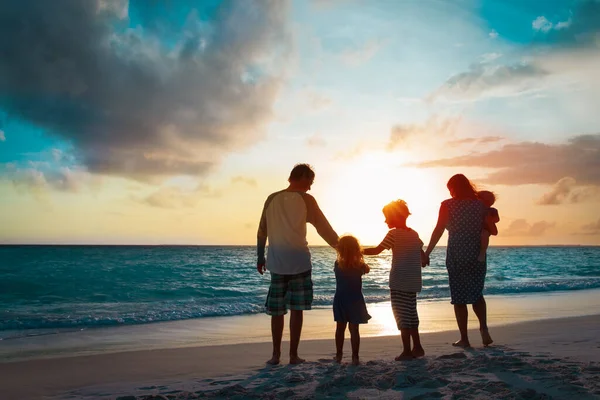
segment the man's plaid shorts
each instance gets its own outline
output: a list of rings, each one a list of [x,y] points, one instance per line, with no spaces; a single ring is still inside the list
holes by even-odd
[[[313,286],[311,276],[311,270],[297,274],[291,275],[282,275],[271,272],[271,282],[265,305],[267,314],[274,316],[286,315],[288,306],[290,310],[310,310],[312,305],[313,295]]]

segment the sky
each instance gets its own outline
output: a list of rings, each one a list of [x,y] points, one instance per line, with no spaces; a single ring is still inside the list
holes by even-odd
[[[0,3],[0,163],[0,243],[41,243],[255,245],[258,222],[266,196],[286,187],[290,170],[297,163],[312,164],[317,175],[311,192],[338,234],[355,234],[363,244],[379,244],[387,230],[381,208],[398,197],[407,201],[412,214],[407,222],[427,242],[436,223],[440,202],[449,197],[445,182],[454,174],[463,173],[480,188],[495,191],[501,221],[490,245],[600,245],[600,57],[600,0],[406,0],[400,1],[316,0],[162,1],[128,0],[26,0]],[[313,228],[309,228],[309,244],[324,244]]]

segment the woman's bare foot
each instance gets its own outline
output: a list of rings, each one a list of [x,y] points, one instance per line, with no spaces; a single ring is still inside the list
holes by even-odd
[[[290,359],[289,364],[293,365],[300,364],[306,361],[306,360],[301,358],[297,356],[293,357],[290,357]]]
[[[352,365],[355,365],[356,366],[360,364],[359,357],[357,356],[352,356]]]
[[[412,360],[413,358],[412,352],[402,352],[399,356],[395,357],[395,361],[399,361]]]
[[[338,363],[341,363],[343,357],[343,353],[336,353],[335,358],[334,356],[334,360]]]
[[[462,339],[456,342],[452,343],[452,346],[464,348],[470,348],[471,346],[468,340],[462,340]]]
[[[490,335],[488,329],[481,329],[480,331],[484,347],[487,347],[494,342]]]
[[[419,346],[420,347],[414,347],[411,353],[413,358],[417,358],[424,357],[425,353],[423,347]]]
[[[278,365],[280,362],[280,355],[273,354],[272,358],[265,362],[268,364],[271,365]]]

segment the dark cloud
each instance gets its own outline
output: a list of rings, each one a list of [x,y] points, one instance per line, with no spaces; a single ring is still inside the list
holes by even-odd
[[[452,158],[428,161],[416,165],[422,167],[479,167],[495,169],[494,172],[489,173],[485,181],[491,184],[520,185],[525,184],[553,184],[565,176],[571,177],[581,185],[600,185],[600,134],[593,135],[581,135],[570,138],[566,144],[549,144],[534,142],[524,142],[504,145],[500,149],[487,152],[473,154]]]
[[[579,203],[587,200],[600,198],[600,188],[592,186],[584,187],[577,187],[577,181],[570,177],[564,177],[557,182],[553,187],[550,192],[546,193],[538,200],[537,204],[544,205],[556,205],[566,203]]]
[[[517,236],[521,237],[526,236],[541,236],[549,229],[554,227],[556,223],[552,223],[545,221],[539,221],[531,224],[524,219],[517,219],[512,222],[507,229],[504,230],[500,233],[504,236]]]
[[[48,1],[25,0],[0,3],[0,107],[9,114],[43,127],[73,144],[81,161],[91,172],[145,179],[179,174],[200,175],[210,170],[228,150],[252,143],[261,136],[261,130],[271,117],[271,109],[282,80],[281,69],[288,51],[286,21],[287,3],[278,0],[250,1],[224,1],[215,9],[213,22],[208,23],[190,8],[183,26],[177,30],[155,23],[133,29],[127,29],[126,2],[117,0],[64,0]],[[155,32],[172,32],[166,41]]]

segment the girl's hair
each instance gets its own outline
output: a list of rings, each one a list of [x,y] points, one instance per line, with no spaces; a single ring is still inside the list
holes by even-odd
[[[403,200],[399,199],[391,202],[384,206],[382,210],[383,213],[386,218],[393,221],[398,221],[399,219],[404,220],[411,214],[408,208],[407,203]]]
[[[345,235],[339,238],[337,249],[337,260],[339,268],[342,269],[361,268],[364,264],[364,259],[358,239],[350,235]]]
[[[495,193],[486,190],[482,190],[482,191],[477,192],[478,197],[486,206],[490,207],[495,203],[496,199]]]
[[[450,178],[447,184],[447,187],[450,193],[453,198],[462,199],[478,199],[477,190],[475,185],[469,181],[465,175],[461,174],[456,174]]]

